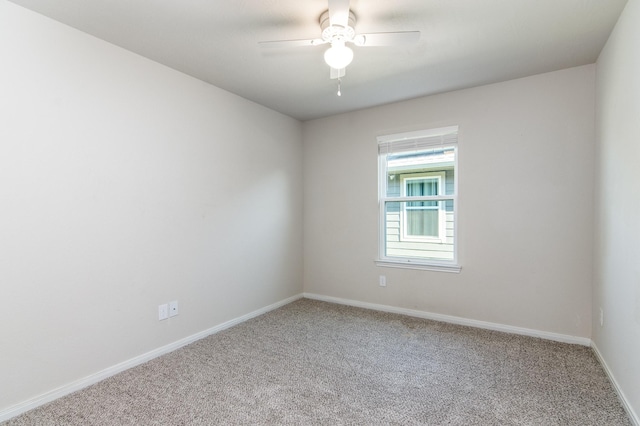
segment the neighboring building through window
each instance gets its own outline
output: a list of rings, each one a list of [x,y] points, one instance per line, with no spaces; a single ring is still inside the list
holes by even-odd
[[[404,205],[400,222],[401,234],[405,240],[426,241],[443,241],[446,235],[445,226],[445,211],[438,201],[411,201]],[[402,196],[409,197],[437,196],[444,194],[443,187],[445,172],[436,172],[434,173],[413,173],[400,175]]]
[[[441,270],[458,272],[460,268],[457,262],[456,237],[457,172],[457,126],[378,137],[379,161],[380,244],[378,265]]]

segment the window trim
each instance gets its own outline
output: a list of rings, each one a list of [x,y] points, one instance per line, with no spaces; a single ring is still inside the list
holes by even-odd
[[[378,201],[379,207],[378,256],[374,261],[377,266],[408,269],[413,269],[457,273],[462,270],[458,257],[458,212],[459,208],[458,195],[459,176],[458,161],[459,154],[458,137],[459,130],[458,126],[450,126],[446,127],[380,136],[377,138],[378,146]],[[439,146],[453,146],[455,150],[454,165],[454,183],[453,195],[446,195],[425,197],[429,200],[453,200],[453,207],[454,232],[453,239],[453,260],[444,260],[386,256],[386,203],[396,201],[406,201],[406,197],[390,197],[386,196],[387,186],[387,167],[386,158],[389,153],[394,151],[390,148],[397,144],[405,151],[410,151],[412,146],[418,149],[424,149],[435,148]]]

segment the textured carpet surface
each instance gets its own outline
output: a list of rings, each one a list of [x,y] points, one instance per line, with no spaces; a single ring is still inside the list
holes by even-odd
[[[505,425],[631,425],[609,381],[589,348],[566,344],[302,299],[279,309],[199,341],[12,419],[6,425],[135,425],[292,424]]]

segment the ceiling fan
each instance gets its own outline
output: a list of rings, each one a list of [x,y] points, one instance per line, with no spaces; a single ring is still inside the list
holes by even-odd
[[[338,79],[338,96],[340,96],[340,78],[344,76],[346,67],[353,61],[353,50],[346,45],[351,44],[360,47],[406,45],[416,43],[419,39],[420,31],[385,32],[375,33],[357,34],[355,30],[356,17],[349,7],[349,0],[328,0],[328,10],[320,15],[321,38],[300,40],[290,40],[268,41],[258,43],[263,48],[282,48],[312,46],[331,44],[324,54],[325,62],[330,66],[330,79]]]

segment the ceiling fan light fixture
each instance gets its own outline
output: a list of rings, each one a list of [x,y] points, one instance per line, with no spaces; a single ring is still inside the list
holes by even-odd
[[[335,69],[343,69],[351,63],[353,59],[353,50],[346,46],[344,41],[335,41],[331,43],[331,47],[325,51],[324,56],[325,62],[331,67]]]

